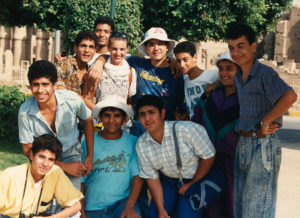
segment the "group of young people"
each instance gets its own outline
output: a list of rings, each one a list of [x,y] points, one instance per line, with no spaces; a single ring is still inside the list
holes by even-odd
[[[23,103],[19,112],[19,138],[25,155],[30,159],[30,163],[7,169],[0,173],[0,196],[0,215],[14,217],[102,217],[238,217],[275,217],[277,181],[281,156],[281,148],[275,132],[282,126],[281,117],[296,100],[297,95],[278,75],[274,70],[260,63],[255,57],[257,43],[252,28],[244,24],[232,24],[226,34],[229,50],[220,55],[215,62],[218,71],[204,70],[197,67],[196,45],[188,41],[178,43],[168,38],[167,34],[161,27],[153,27],[148,30],[138,48],[141,53],[149,58],[131,56],[127,54],[129,46],[127,33],[114,31],[114,21],[108,17],[100,17],[95,20],[94,31],[82,31],[77,35],[74,45],[75,54],[67,57],[56,56],[56,66],[47,61],[37,61],[29,67],[28,78],[33,96]],[[101,121],[102,129],[95,132],[93,123]],[[171,71],[175,67],[179,69],[180,74]],[[175,54],[175,61],[166,56]],[[213,85],[205,92],[209,83]]]

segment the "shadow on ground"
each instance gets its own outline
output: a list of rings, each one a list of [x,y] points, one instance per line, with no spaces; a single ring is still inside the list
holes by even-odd
[[[278,130],[277,134],[280,140],[282,147],[292,149],[300,150],[300,130],[290,129],[281,129],[279,130]]]

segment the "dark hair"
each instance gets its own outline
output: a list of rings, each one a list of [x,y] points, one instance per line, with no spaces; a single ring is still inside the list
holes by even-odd
[[[137,100],[135,109],[138,114],[140,108],[144,106],[153,106],[159,109],[160,114],[161,112],[164,107],[164,106],[160,98],[154,95],[145,95],[143,96]]]
[[[57,71],[56,67],[50,62],[45,60],[41,60],[33,63],[29,68],[29,70],[27,76],[30,84],[31,84],[33,80],[43,77],[44,77],[50,80],[52,84],[56,83],[58,78]]]
[[[189,41],[184,41],[179,43],[178,43],[174,49],[174,51],[173,51],[175,55],[179,53],[188,53],[193,57],[196,53],[196,47],[193,42]]]
[[[110,111],[117,111],[121,112],[122,116],[125,117],[127,116],[126,112],[121,109],[114,107],[105,107],[104,109],[103,107],[99,113],[99,117],[100,117],[105,113],[103,112]]]
[[[62,145],[60,141],[57,138],[50,134],[44,134],[35,138],[32,144],[32,148],[33,156],[37,153],[42,150],[48,150],[53,153],[55,154],[55,159],[57,160],[60,156],[62,152]]]
[[[241,36],[245,36],[250,46],[253,42],[257,41],[256,40],[256,35],[254,31],[249,25],[240,23],[232,23],[231,25],[230,23],[228,30],[227,28],[226,34],[225,36],[227,40],[234,40],[240,38]]]
[[[107,16],[101,16],[97,17],[94,23],[94,32],[95,30],[97,25],[100,24],[106,24],[110,26],[111,27],[111,31],[114,31],[115,27],[114,20],[111,18]]]
[[[95,42],[95,48],[97,47],[98,43],[98,39],[96,35],[93,31],[87,30],[82,30],[84,31],[80,31],[77,35],[75,39],[75,45],[78,46],[81,42],[81,41],[85,39],[92,40]]]
[[[128,39],[129,41],[129,37],[127,33],[123,32],[115,32],[117,31],[113,32],[112,33],[109,39],[108,46],[109,48],[111,44],[111,40],[119,40],[126,41],[127,47],[129,46]]]

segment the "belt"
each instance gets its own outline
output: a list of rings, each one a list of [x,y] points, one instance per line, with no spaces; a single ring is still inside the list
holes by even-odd
[[[239,135],[242,136],[247,137],[251,137],[255,136],[259,138],[264,138],[267,136],[265,135],[260,132],[249,131],[247,132],[240,132]]]

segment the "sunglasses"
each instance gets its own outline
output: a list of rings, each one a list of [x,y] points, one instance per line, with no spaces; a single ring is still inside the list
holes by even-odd
[[[128,40],[129,36],[127,33],[123,32],[118,32],[114,31],[113,33],[112,31],[111,37],[120,37],[124,38]]]

